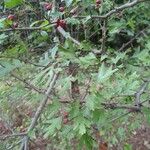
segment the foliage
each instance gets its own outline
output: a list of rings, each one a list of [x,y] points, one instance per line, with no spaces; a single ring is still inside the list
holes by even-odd
[[[146,119],[149,124],[150,120],[149,114],[150,110],[148,102],[149,98],[150,66],[150,29],[149,25],[150,21],[149,14],[150,3],[146,1],[143,2],[139,1],[132,6],[131,4],[136,0],[129,2],[125,0],[121,1],[102,0],[99,5],[95,0],[66,0],[62,2],[57,0],[55,2],[49,1],[4,0],[4,3],[0,2],[0,9],[2,10],[0,22],[0,115],[0,121],[2,120],[8,128],[5,134],[9,134],[26,132],[31,139],[29,146],[33,148],[33,143],[44,143],[42,140],[46,141],[46,145],[48,149],[90,149],[101,147],[103,142],[107,143],[109,148],[119,143],[123,143],[122,148],[126,150],[133,149],[131,145],[126,143],[126,137]],[[27,131],[35,118],[37,109],[46,96],[48,98],[47,103],[39,116],[38,120],[32,130]],[[11,146],[20,147],[18,140],[23,137],[18,136],[8,140],[0,144],[1,149],[6,149]],[[57,80],[51,94],[47,96],[46,92],[53,78],[54,73],[59,73]],[[65,7],[63,12],[58,11],[60,6]],[[11,14],[15,15],[11,20],[7,17]],[[47,5],[52,4],[53,8],[48,9]],[[106,17],[112,10],[116,11]],[[123,9],[119,8],[127,4]],[[140,112],[144,113],[144,119]],[[40,141],[36,142],[40,137]],[[18,26],[15,26],[17,22]]]

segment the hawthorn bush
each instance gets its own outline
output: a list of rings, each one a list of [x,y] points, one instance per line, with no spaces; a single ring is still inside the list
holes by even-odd
[[[150,107],[149,103],[150,97],[149,87],[150,77],[150,19],[149,15],[150,3],[148,0],[113,0],[49,0],[45,1],[39,0],[4,0],[0,2],[0,103],[0,149],[21,149],[25,150],[34,149],[46,150],[47,149],[53,150],[80,149],[85,150],[100,149],[102,150],[113,149],[115,145],[117,149],[131,150],[132,148],[127,139],[135,129],[141,126],[143,122],[150,123]]]

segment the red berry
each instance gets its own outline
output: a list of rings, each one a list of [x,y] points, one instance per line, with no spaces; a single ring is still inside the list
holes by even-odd
[[[67,112],[63,112],[63,117],[66,118],[68,117],[69,113]]]
[[[47,10],[47,11],[52,9],[52,3],[45,3],[44,6],[45,10]]]
[[[18,27],[18,23],[16,22],[12,24],[14,25],[11,27],[16,28]]]
[[[56,23],[56,27],[61,26],[59,27],[65,28],[66,27],[66,23],[65,20],[62,20],[58,19]]]
[[[67,119],[69,118],[64,118],[63,120],[63,124],[67,124],[69,120]]]
[[[101,4],[101,0],[96,0],[96,4]]]
[[[52,8],[52,6],[51,5],[47,5],[46,8],[46,10],[51,10]]]
[[[10,20],[14,20],[15,16],[15,15],[10,14],[7,18]]]
[[[60,7],[59,10],[60,12],[64,12],[65,8],[64,7]]]

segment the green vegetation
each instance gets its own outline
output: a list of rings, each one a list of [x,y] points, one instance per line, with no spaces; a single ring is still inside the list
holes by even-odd
[[[132,150],[132,145],[128,143],[128,138],[137,127],[138,129],[143,122],[150,124],[150,107],[149,103],[150,97],[150,24],[150,2],[146,0],[134,0],[130,1],[126,0],[65,0],[61,2],[61,0],[4,0],[0,2],[0,150],[11,149],[17,150],[21,149],[25,150],[32,149],[71,150],[84,149],[88,150],[97,149],[111,149],[115,146],[119,145],[121,149],[128,150]]]

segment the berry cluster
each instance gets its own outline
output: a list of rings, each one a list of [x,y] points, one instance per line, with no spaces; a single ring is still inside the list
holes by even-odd
[[[62,114],[63,120],[63,124],[68,124],[69,121],[68,116],[69,118],[69,113],[65,111],[63,111]]]
[[[102,2],[102,0],[96,0],[96,8],[99,8]]]
[[[53,4],[51,3],[45,3],[44,5],[44,9],[47,11],[52,10]]]

